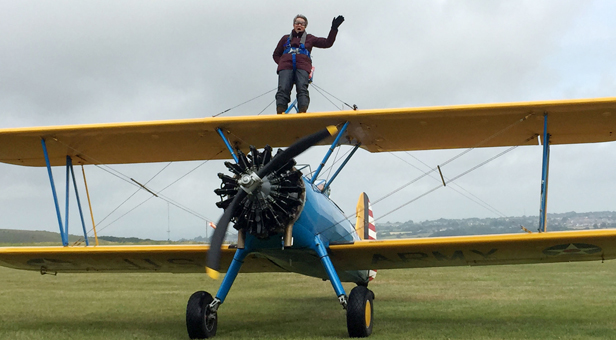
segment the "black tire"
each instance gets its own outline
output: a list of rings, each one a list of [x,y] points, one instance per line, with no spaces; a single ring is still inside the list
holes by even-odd
[[[372,333],[373,323],[373,306],[374,294],[366,286],[356,286],[351,292],[348,300],[347,309],[347,328],[350,337],[359,338],[367,337]]]
[[[209,304],[213,301],[213,297],[208,293],[204,291],[198,291],[191,296],[188,301],[186,313],[186,325],[190,339],[202,339],[211,338],[216,335],[217,325],[217,313],[211,313],[209,309]]]

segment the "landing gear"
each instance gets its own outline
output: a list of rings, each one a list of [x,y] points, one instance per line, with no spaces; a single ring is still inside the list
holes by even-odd
[[[211,338],[215,336],[217,328],[217,315],[216,311],[212,311],[210,306],[214,300],[210,294],[204,291],[197,291],[189,299],[186,312],[186,323],[188,332],[190,339],[202,339]]]
[[[351,292],[349,296],[347,310],[347,325],[349,336],[359,338],[367,337],[372,333],[373,319],[373,307],[374,293],[365,286],[356,286]]]
[[[367,286],[359,285],[352,290],[347,300],[347,297],[339,277],[328,254],[326,249],[321,240],[319,234],[315,238],[314,249],[319,256],[326,272],[343,308],[347,310],[347,328],[350,337],[366,337],[370,335],[372,331],[373,307],[374,293],[367,288]]]

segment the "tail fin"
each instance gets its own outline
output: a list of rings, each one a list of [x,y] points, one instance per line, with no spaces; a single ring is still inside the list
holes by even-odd
[[[360,195],[356,210],[356,223],[355,228],[360,239],[365,240],[376,240],[377,236],[374,221],[373,214],[369,199],[366,193],[359,194]]]
[[[377,235],[374,220],[373,214],[369,199],[366,193],[359,194],[360,195],[356,210],[356,223],[355,228],[358,235],[362,240],[377,240]],[[368,275],[371,282],[376,276],[376,270],[370,270]]]

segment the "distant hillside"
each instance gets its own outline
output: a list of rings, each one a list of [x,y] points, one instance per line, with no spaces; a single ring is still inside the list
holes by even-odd
[[[538,228],[539,216],[522,216],[517,217],[451,219],[442,219],[418,222],[411,221],[390,223],[376,223],[378,238],[404,238],[472,235],[516,233],[523,232],[521,226],[535,233]],[[616,228],[616,212],[608,211],[594,212],[579,213],[573,212],[548,214],[547,223],[547,231],[581,230],[586,229],[599,229]]]
[[[59,232],[39,231],[33,231],[6,229],[0,229],[0,245],[6,246],[11,245],[37,244],[46,245],[61,245],[61,238]],[[158,244],[181,243],[209,243],[209,238],[199,237],[190,240],[182,239],[179,241],[165,241],[148,239],[144,239],[133,237],[98,236],[99,244]],[[69,243],[72,244],[79,241],[85,243],[82,236],[73,235],[69,235]],[[226,239],[235,242],[238,235],[230,233]],[[89,242],[94,244],[94,238],[89,236]]]
[[[98,238],[100,243],[101,240],[107,241],[113,243],[143,243],[168,242],[166,241],[157,241],[150,239],[142,239],[135,237],[124,237],[104,236],[99,236]]]
[[[521,226],[533,232],[537,232],[538,216],[522,216],[518,217],[450,219],[442,219],[418,222],[413,221],[377,223],[376,226],[378,238],[382,239],[472,235],[514,233],[522,233]],[[572,212],[565,213],[548,214],[547,229],[551,231],[616,228],[616,212],[609,211],[580,213]],[[58,232],[0,229],[0,245],[42,244],[51,245],[61,245],[60,236]],[[209,239],[201,236],[189,240],[185,239],[170,242],[132,237],[99,236],[99,244],[153,244],[184,243],[209,243]],[[75,235],[69,235],[69,244],[82,240],[82,237]],[[238,235],[229,233],[225,239],[235,244]],[[94,242],[92,237],[89,242]]]
[[[43,243],[49,245],[58,244],[56,245],[61,245],[61,239],[60,234],[56,232],[42,231],[12,230],[14,229],[0,229],[0,244],[6,245],[15,244],[36,244]],[[149,239],[142,239],[134,237],[130,237],[126,238],[122,237],[106,236],[99,236],[99,243],[106,244],[129,243],[133,244],[140,243],[168,243],[165,241],[156,241]],[[73,235],[69,235],[69,243],[74,243],[79,241],[84,242],[82,236]],[[89,237],[89,241],[94,242],[93,237]]]
[[[57,243],[59,246],[61,243],[61,239],[60,234],[55,232],[41,231],[15,230],[9,229],[0,229],[0,244],[11,244],[34,243]],[[75,242],[79,240],[79,236],[73,235],[69,235],[69,242]]]

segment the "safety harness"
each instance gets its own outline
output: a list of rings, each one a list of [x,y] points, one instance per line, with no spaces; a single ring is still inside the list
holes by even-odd
[[[289,36],[284,46],[285,50],[284,50],[283,54],[287,54],[288,53],[292,54],[293,68],[294,72],[296,69],[296,55],[299,54],[303,54],[311,58],[310,53],[305,47],[305,44],[307,33],[304,31],[300,39],[300,46],[298,47],[293,47],[291,46],[291,42],[292,32]]]

